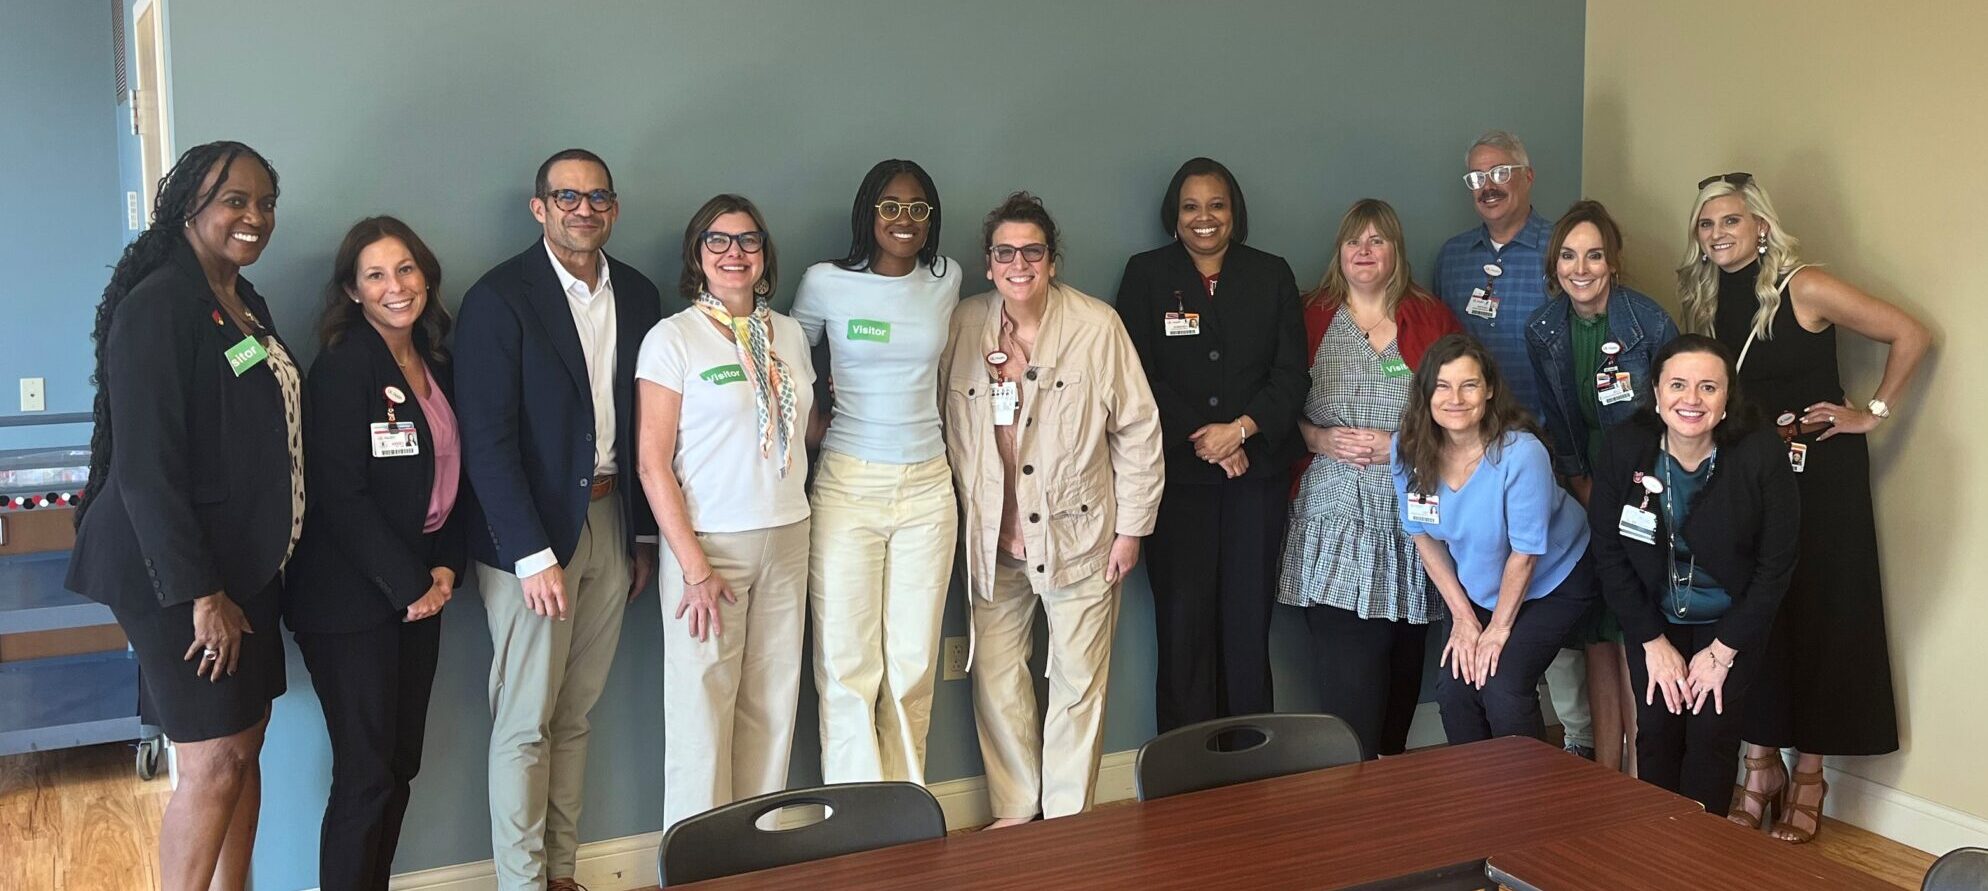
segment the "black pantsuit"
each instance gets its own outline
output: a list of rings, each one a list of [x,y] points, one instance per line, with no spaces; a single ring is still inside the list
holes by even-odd
[[[443,524],[426,531],[437,475],[435,426],[407,379],[422,369],[400,370],[381,335],[364,322],[350,325],[341,341],[320,352],[308,380],[304,444],[313,497],[287,581],[283,613],[296,638],[321,703],[332,750],[332,784],[321,831],[320,882],[323,889],[386,889],[413,778],[420,766],[430,688],[437,660],[441,615],[407,624],[406,611],[432,588],[436,569],[449,569],[460,586],[467,559],[466,531],[476,514],[472,497],[458,476],[457,496]],[[415,424],[420,454],[374,458],[369,430],[386,419],[390,408],[396,420]],[[431,379],[445,397],[453,393],[449,366],[426,357]],[[391,403],[389,388],[403,398]]]
[[[1266,643],[1289,498],[1289,465],[1302,450],[1295,423],[1310,381],[1298,292],[1289,265],[1281,258],[1242,244],[1231,244],[1224,255],[1215,295],[1210,294],[1188,251],[1178,242],[1136,255],[1127,262],[1115,303],[1142,364],[1159,409],[1167,480],[1156,526],[1144,548],[1155,600],[1157,643],[1156,715],[1159,732],[1216,717],[1273,710]],[[1242,476],[1230,480],[1221,468],[1197,456],[1192,434],[1210,424],[1233,424],[1246,414],[1259,428],[1240,448],[1250,464]],[[1183,334],[1177,319],[1170,335],[1168,315],[1195,314],[1196,333]]]
[[[1357,733],[1368,756],[1403,753],[1418,700],[1430,626],[1380,618],[1362,619],[1352,610],[1320,605],[1304,608],[1317,676],[1321,681],[1319,710],[1345,719]]]
[[[1660,691],[1649,704],[1644,703],[1650,673],[1641,646],[1633,646],[1628,658],[1632,688],[1637,698],[1638,733],[1636,740],[1638,778],[1701,802],[1710,814],[1726,816],[1733,797],[1734,767],[1742,736],[1741,717],[1746,714],[1748,695],[1765,661],[1757,658],[1737,658],[1722,687],[1723,710],[1716,709],[1713,699],[1708,697],[1699,713],[1671,714]],[[1717,624],[1691,625],[1667,624],[1662,632],[1687,662],[1719,636]]]
[[[1156,719],[1161,732],[1214,717],[1274,711],[1267,645],[1279,556],[1288,507],[1288,478],[1281,473],[1261,479],[1239,479],[1226,484],[1170,486],[1161,503],[1155,528],[1144,549],[1154,598],[1156,635],[1158,640]]]
[[[1520,607],[1509,637],[1499,656],[1497,671],[1480,689],[1453,676],[1450,665],[1439,669],[1437,691],[1447,742],[1455,744],[1511,735],[1543,737],[1545,726],[1537,689],[1542,674],[1557,655],[1570,629],[1586,615],[1594,599],[1595,583],[1590,558],[1583,556],[1567,579],[1546,596],[1528,601]],[[1472,604],[1481,626],[1488,626],[1493,612]],[[1443,631],[1447,639],[1451,623],[1446,621]]]
[[[393,624],[348,633],[295,633],[296,640],[311,676],[322,681],[317,689],[334,753],[331,789],[321,828],[320,884],[325,890],[386,888],[414,778],[420,767],[429,699],[439,651],[440,616],[416,622]]]

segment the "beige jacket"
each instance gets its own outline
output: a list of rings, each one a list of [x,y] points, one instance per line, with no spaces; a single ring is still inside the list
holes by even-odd
[[[1109,305],[1060,283],[1048,291],[1029,373],[1022,382],[1016,494],[1032,587],[1039,592],[1067,586],[1103,572],[1114,535],[1145,536],[1153,530],[1164,481],[1161,433],[1157,407],[1143,369],[1119,317]],[[996,443],[987,354],[996,348],[1000,327],[1000,294],[990,291],[963,300],[954,311],[940,367],[940,383],[947,452],[961,505],[968,595],[990,599],[1003,501],[1003,470]]]

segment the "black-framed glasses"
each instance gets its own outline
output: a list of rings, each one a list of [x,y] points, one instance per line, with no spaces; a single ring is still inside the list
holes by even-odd
[[[1495,166],[1483,171],[1472,170],[1466,173],[1463,178],[1469,191],[1477,191],[1482,189],[1488,184],[1503,185],[1511,180],[1516,171],[1529,169],[1529,165],[1507,164]]]
[[[555,189],[547,192],[540,196],[561,210],[569,212],[577,209],[583,197],[595,212],[606,212],[616,205],[617,195],[614,191],[607,189],[597,189],[585,193],[571,189]]]
[[[1737,188],[1745,186],[1753,180],[1753,174],[1746,172],[1732,172],[1703,178],[1698,182],[1697,187],[1701,190],[1716,182],[1722,182],[1732,185]]]
[[[989,247],[989,254],[996,263],[1011,263],[1018,254],[1026,261],[1030,263],[1042,262],[1048,255],[1047,245],[1040,243],[1033,243],[1019,247],[1003,244]]]
[[[934,209],[932,205],[924,201],[902,202],[887,199],[875,204],[875,210],[884,221],[895,221],[902,215],[908,214],[911,222],[926,222]]]
[[[707,230],[699,234],[699,239],[705,250],[713,254],[723,254],[736,243],[740,251],[748,254],[760,252],[764,247],[767,237],[765,232],[756,230],[738,233],[730,233]]]

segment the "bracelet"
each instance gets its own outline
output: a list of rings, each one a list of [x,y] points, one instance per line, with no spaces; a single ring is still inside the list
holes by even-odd
[[[702,579],[692,582],[686,575],[683,578],[686,587],[697,586],[709,581],[715,574],[715,569],[708,571]]]
[[[1723,669],[1730,670],[1736,662],[1736,656],[1732,661],[1720,662],[1719,658],[1713,652],[1708,649],[1705,653],[1715,666]]]

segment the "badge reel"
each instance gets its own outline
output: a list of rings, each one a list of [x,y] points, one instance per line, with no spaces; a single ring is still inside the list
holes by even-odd
[[[1173,295],[1176,301],[1176,311],[1165,313],[1163,319],[1164,335],[1168,337],[1189,336],[1197,336],[1201,333],[1199,325],[1199,314],[1185,311],[1180,292],[1176,290]]]
[[[1492,321],[1497,317],[1500,300],[1493,292],[1495,288],[1495,282],[1503,273],[1502,267],[1495,263],[1488,263],[1482,267],[1487,277],[1486,287],[1473,289],[1471,297],[1466,306],[1466,313]]]
[[[1802,431],[1797,425],[1798,416],[1791,412],[1786,412],[1776,418],[1776,423],[1789,447],[1788,458],[1792,472],[1801,473],[1805,471],[1806,455],[1809,447],[1807,444],[1793,441],[1793,437]]]
[[[1600,347],[1604,357],[1602,366],[1596,373],[1597,398],[1600,405],[1612,405],[1632,400],[1634,396],[1631,377],[1628,372],[1620,370],[1616,360],[1622,349],[1619,343],[1610,340]]]
[[[1624,537],[1649,545],[1655,545],[1656,514],[1648,509],[1650,497],[1663,493],[1663,484],[1655,477],[1637,471],[1632,480],[1645,491],[1639,505],[1624,504],[1618,526],[1619,533]]]
[[[395,407],[406,402],[406,394],[397,387],[391,385],[384,388],[383,395],[387,404],[387,421],[369,424],[372,458],[408,457],[420,454],[417,431],[412,421],[397,421]]]
[[[997,426],[1013,426],[1019,406],[1019,392],[1017,382],[997,378],[990,383],[994,421]],[[996,371],[1009,360],[1008,354],[998,349],[989,352],[985,357],[990,367]]]
[[[1412,522],[1430,525],[1440,525],[1439,504],[1439,496],[1432,494],[1425,495],[1411,492],[1408,496],[1407,517]]]

